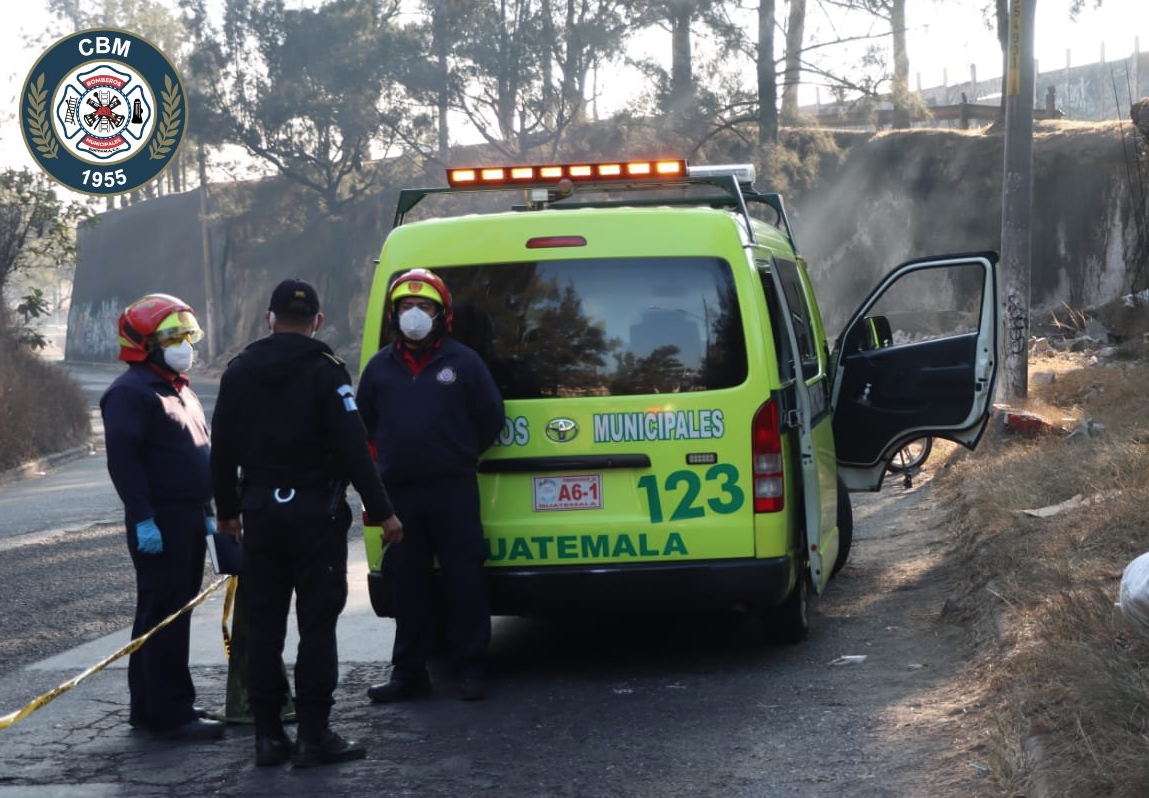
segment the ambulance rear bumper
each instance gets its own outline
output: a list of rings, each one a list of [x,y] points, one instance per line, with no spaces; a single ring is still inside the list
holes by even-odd
[[[486,579],[492,615],[563,615],[599,612],[640,612],[696,609],[762,609],[782,603],[801,574],[796,561],[786,557],[762,559],[713,560],[684,563],[648,563],[520,568],[486,568]],[[372,606],[378,616],[393,617],[392,584],[379,572],[368,572],[368,586]],[[441,572],[436,572],[432,580],[436,603],[446,607],[445,585]]]

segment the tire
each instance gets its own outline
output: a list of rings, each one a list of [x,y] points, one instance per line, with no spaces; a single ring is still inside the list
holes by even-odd
[[[840,477],[837,482],[838,495],[837,504],[837,522],[839,534],[839,546],[836,559],[831,572],[831,576],[835,575],[843,568],[846,563],[852,547],[853,529],[853,523],[852,506],[849,494]]]
[[[762,611],[761,620],[763,636],[768,642],[789,645],[799,643],[807,637],[810,629],[809,615],[810,593],[809,579],[803,563],[801,573],[790,595],[779,605]]]
[[[932,437],[927,437],[911,440],[894,455],[887,467],[891,473],[899,473],[918,468],[926,461],[932,451]]]

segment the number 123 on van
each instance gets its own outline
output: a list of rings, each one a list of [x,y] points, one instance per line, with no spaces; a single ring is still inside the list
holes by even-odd
[[[595,509],[602,509],[602,491],[600,475],[589,475],[538,477],[533,479],[533,504],[536,511]]]

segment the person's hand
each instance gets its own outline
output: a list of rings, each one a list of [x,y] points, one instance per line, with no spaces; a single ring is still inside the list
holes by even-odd
[[[384,545],[388,544],[401,542],[403,537],[403,526],[397,515],[393,514],[382,522],[382,541]]]
[[[160,554],[163,549],[163,543],[161,533],[154,520],[150,518],[136,524],[137,545],[137,551],[144,554]]]
[[[242,540],[242,525],[239,518],[233,519],[220,519],[218,522],[218,531],[222,533],[230,535],[238,541]]]

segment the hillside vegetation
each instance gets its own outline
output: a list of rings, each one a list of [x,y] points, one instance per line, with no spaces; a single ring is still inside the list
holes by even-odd
[[[0,335],[0,472],[40,456],[61,451],[87,442],[91,434],[88,405],[80,388],[58,365],[42,360]]]
[[[992,708],[992,773],[1006,795],[1141,798],[1149,792],[1149,640],[1128,626],[1114,607],[1124,566],[1149,548],[1145,509],[1149,496],[1149,351],[1139,337],[1113,352],[1051,353],[1030,358],[1031,397],[1022,407],[1076,434],[1051,432],[1031,438],[996,427],[988,431],[975,456],[955,456],[943,488],[946,515],[958,520],[952,535],[963,562],[966,582],[960,610],[977,639],[979,653],[974,666],[979,703]],[[1021,512],[1055,505],[1080,495],[1080,504],[1044,518]]]

